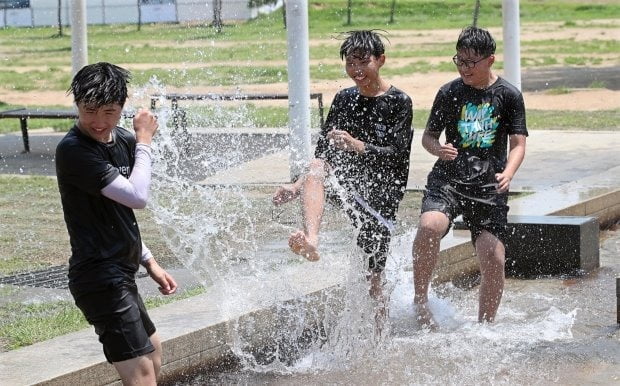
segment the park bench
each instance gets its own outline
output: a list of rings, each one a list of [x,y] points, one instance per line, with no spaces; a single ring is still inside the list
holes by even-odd
[[[288,94],[271,94],[267,93],[251,94],[229,93],[230,94],[207,93],[202,94],[194,93],[169,93],[167,94],[156,94],[151,96],[151,109],[155,109],[159,99],[163,98],[171,102],[173,124],[175,128],[181,127],[186,129],[186,120],[185,111],[179,107],[179,101],[185,100],[198,101],[205,101],[209,100],[214,101],[233,101],[256,100],[288,100]],[[320,120],[319,127],[322,127],[324,122],[324,116],[323,93],[310,93],[310,99],[317,99]]]
[[[49,110],[37,109],[19,108],[0,112],[0,119],[7,118],[20,119],[20,125],[24,147],[24,153],[30,152],[30,148],[28,132],[28,119],[73,119],[77,118],[77,112],[74,110]]]
[[[30,153],[30,147],[28,129],[28,119],[77,119],[78,115],[77,111],[73,110],[50,110],[38,109],[21,108],[5,111],[0,111],[0,119],[7,118],[14,118],[20,120],[20,125],[24,147],[24,153]],[[132,118],[135,114],[123,111],[122,116],[124,118]]]

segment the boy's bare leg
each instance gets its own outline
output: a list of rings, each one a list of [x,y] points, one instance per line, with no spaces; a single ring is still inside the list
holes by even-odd
[[[157,385],[156,381],[161,367],[161,361],[162,351],[160,339],[155,332],[150,338],[155,350],[149,354],[123,361],[113,363],[122,381],[123,385]]]
[[[487,231],[483,231],[481,235],[476,239],[475,245],[477,255],[480,261],[481,279],[479,299],[479,305],[478,322],[493,322],[500,304],[504,287],[505,275],[504,271],[505,255],[505,248],[502,242],[496,237]]]
[[[310,163],[310,169],[303,181],[300,197],[301,197],[303,222],[304,229],[293,232],[289,238],[289,246],[293,252],[306,258],[311,261],[317,261],[320,257],[318,251],[318,236],[325,203],[325,190],[326,166],[324,161],[316,159]]]
[[[377,336],[382,333],[384,323],[387,321],[388,315],[388,300],[385,296],[383,287],[384,281],[384,272],[369,272],[367,277],[370,286],[369,290],[369,294],[376,303],[377,304],[375,312],[375,321]]]
[[[149,337],[153,346],[155,347],[155,351],[149,354],[153,363],[156,378],[158,377],[161,369],[162,347],[160,339],[156,332]]]
[[[436,324],[428,307],[428,293],[433,271],[439,256],[440,242],[449,225],[449,219],[444,213],[436,211],[422,213],[413,245],[414,297],[414,304],[416,308],[417,319],[422,325],[434,326]]]

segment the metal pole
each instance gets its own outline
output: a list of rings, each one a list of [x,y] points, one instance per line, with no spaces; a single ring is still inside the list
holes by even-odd
[[[287,31],[288,73],[288,86],[290,146],[290,159],[289,159],[291,178],[296,179],[303,171],[309,162],[311,153],[310,128],[310,92],[308,20],[308,7],[307,0],[289,0],[286,5]]]
[[[519,9],[519,0],[503,0],[502,6],[503,18],[504,63],[504,77],[521,91],[520,45],[520,32]]]
[[[617,277],[616,280],[616,285],[617,303],[617,323],[620,324],[620,277]]]
[[[72,47],[72,71],[74,75],[83,67],[88,63],[87,36],[86,0],[72,0],[71,25]]]

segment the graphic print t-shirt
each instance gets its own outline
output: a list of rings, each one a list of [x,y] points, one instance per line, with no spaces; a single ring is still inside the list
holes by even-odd
[[[138,268],[141,251],[141,241],[140,234],[133,210],[102,195],[101,190],[121,174],[128,179],[134,164],[136,143],[133,134],[119,127],[113,130],[113,141],[109,143],[101,143],[81,133],[77,127],[73,127],[57,146],[56,153],[57,179],[67,227],[70,239],[72,253],[69,263],[69,282],[71,291],[75,294],[99,289],[109,283],[133,279]]]
[[[315,154],[317,158],[324,159],[329,163],[340,183],[350,192],[356,193],[374,209],[387,216],[392,217],[404,193],[408,178],[410,152],[413,133],[412,124],[412,102],[409,96],[402,91],[392,86],[382,95],[375,97],[367,97],[360,94],[356,86],[342,90],[336,94],[317,143]],[[358,154],[350,151],[340,150],[328,142],[327,133],[334,129],[343,130],[365,143],[366,149],[365,154]]]
[[[451,143],[458,151],[458,157],[452,161],[437,160],[428,179],[447,181],[464,188],[488,190],[494,190],[496,186],[495,174],[503,171],[506,167],[508,148],[508,136],[515,134],[528,135],[525,116],[525,109],[522,95],[518,89],[500,77],[493,85],[486,89],[482,90],[468,86],[459,78],[443,86],[437,94],[427,124],[427,131],[437,137],[445,130],[446,143]]]

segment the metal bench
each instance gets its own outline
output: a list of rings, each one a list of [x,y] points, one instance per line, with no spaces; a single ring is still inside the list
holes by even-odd
[[[21,108],[19,109],[9,110],[0,112],[0,119],[5,118],[14,118],[19,119],[24,147],[24,153],[30,152],[30,148],[28,132],[28,119],[34,118],[45,119],[73,119],[77,118],[77,112],[73,110],[49,110],[35,109]]]
[[[176,127],[186,128],[185,116],[185,112],[179,108],[179,101],[184,100],[190,100],[194,101],[205,100],[220,101],[218,100],[232,101],[255,100],[288,100],[288,94],[226,94],[208,93],[202,94],[186,93],[170,93],[168,94],[156,94],[151,96],[151,109],[155,110],[158,99],[162,98],[171,101],[173,124]],[[323,93],[310,93],[310,99],[317,99],[320,122],[320,127],[322,127],[324,122],[324,116]]]
[[[5,118],[15,118],[20,120],[20,124],[24,147],[24,153],[30,152],[30,148],[28,130],[28,119],[36,118],[43,119],[77,119],[78,115],[77,111],[73,110],[51,110],[35,109],[22,108],[18,109],[4,111],[0,111],[0,119]],[[133,118],[134,114],[133,113],[122,111],[122,118]]]

